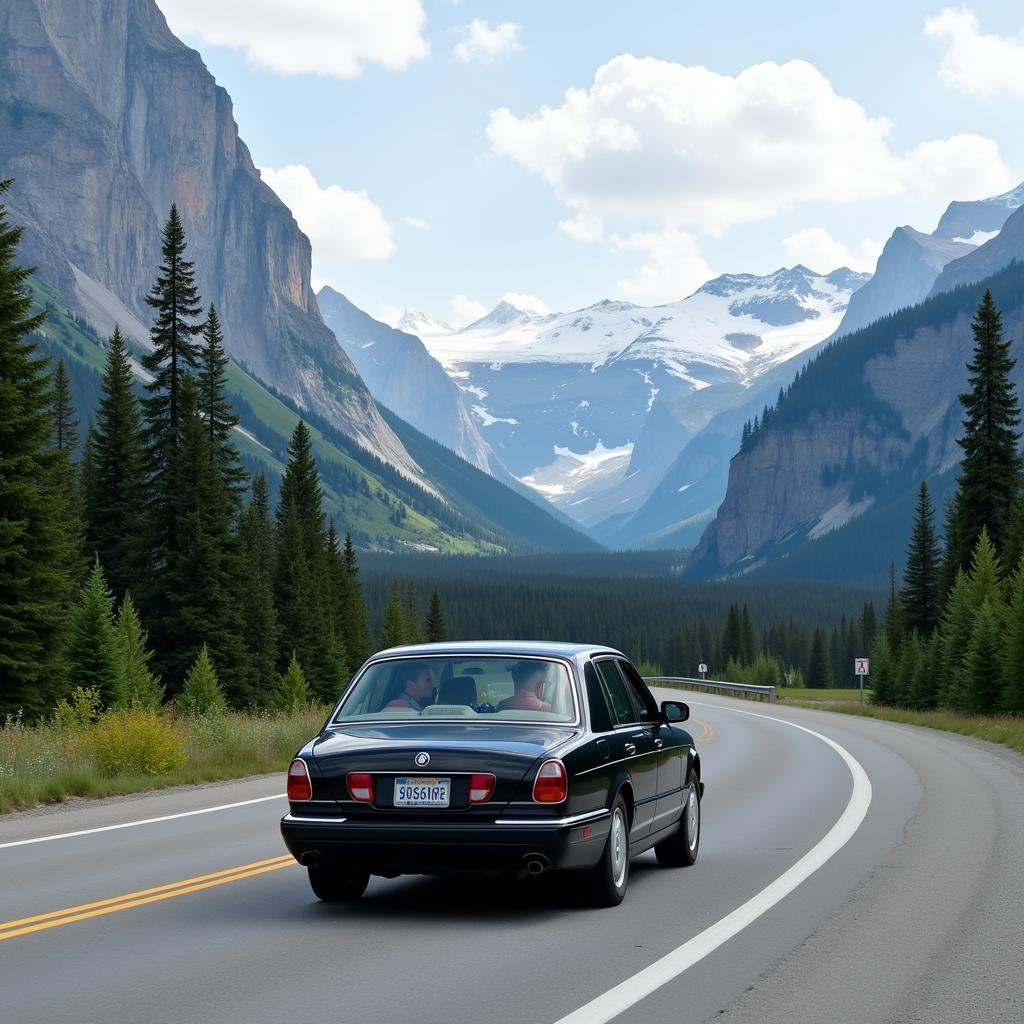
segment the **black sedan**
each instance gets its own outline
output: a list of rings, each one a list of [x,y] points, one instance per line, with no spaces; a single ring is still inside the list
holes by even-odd
[[[383,651],[369,660],[352,681],[319,734],[299,751],[288,771],[289,811],[280,824],[287,848],[308,871],[314,894],[325,901],[349,901],[362,896],[370,875],[441,874],[471,871],[526,876],[553,870],[574,871],[591,902],[610,907],[623,901],[631,857],[653,847],[662,866],[688,866],[697,859],[700,837],[701,765],[691,735],[680,726],[690,713],[686,704],[666,700],[659,707],[637,670],[622,653],[605,647],[549,643],[478,642],[410,646]]]

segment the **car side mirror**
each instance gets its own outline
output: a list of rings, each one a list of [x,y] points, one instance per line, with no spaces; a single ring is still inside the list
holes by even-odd
[[[671,724],[686,721],[689,717],[689,708],[687,704],[679,701],[664,701],[661,705],[661,712],[663,720],[667,723]]]

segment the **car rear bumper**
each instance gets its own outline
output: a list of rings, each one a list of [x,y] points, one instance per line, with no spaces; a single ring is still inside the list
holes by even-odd
[[[311,855],[323,861],[368,871],[373,874],[438,874],[470,871],[529,872],[531,863],[535,872],[537,868],[582,869],[594,866],[600,858],[609,828],[609,812],[605,809],[581,815],[542,821],[510,818],[484,823],[413,823],[352,821],[343,817],[302,816],[301,812],[288,813],[280,823],[285,846],[300,863],[309,862]]]

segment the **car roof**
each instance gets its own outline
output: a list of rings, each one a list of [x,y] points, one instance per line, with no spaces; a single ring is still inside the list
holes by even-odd
[[[514,641],[489,640],[485,641],[459,641],[410,645],[391,648],[375,653],[370,660],[382,657],[442,655],[500,655],[522,657],[528,656],[557,657],[573,659],[590,654],[607,653],[622,656],[621,652],[603,645],[542,641]]]

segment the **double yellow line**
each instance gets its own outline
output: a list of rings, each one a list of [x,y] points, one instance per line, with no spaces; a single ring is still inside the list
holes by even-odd
[[[0,941],[165,900],[284,868],[296,863],[290,854],[243,865],[161,886],[129,893],[103,900],[38,915],[0,923]]]

